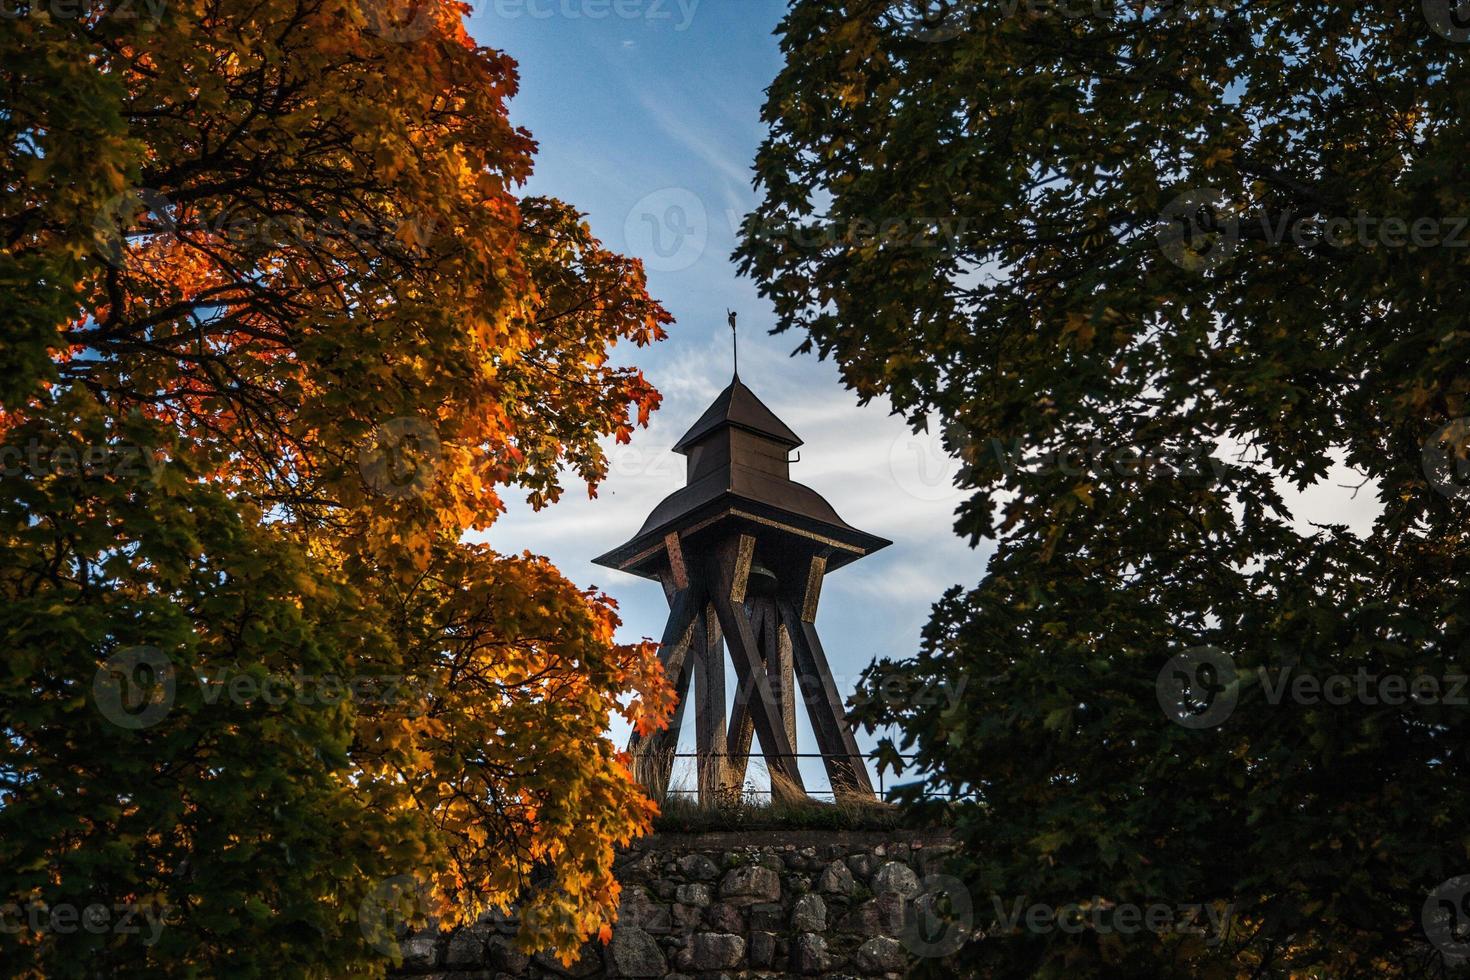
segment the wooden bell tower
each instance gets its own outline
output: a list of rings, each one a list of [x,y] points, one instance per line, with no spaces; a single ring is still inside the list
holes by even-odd
[[[706,802],[741,789],[754,736],[758,741],[777,796],[806,796],[796,757],[796,697],[804,702],[832,788],[838,796],[873,797],[872,783],[852,735],[814,621],[825,575],[892,543],[847,525],[818,493],[790,479],[789,453],[803,442],[740,381],[738,375],[672,449],[687,457],[687,485],[660,502],[633,539],[596,559],[596,563],[660,581],[671,607],[659,655],[680,699],[669,728],[641,741],[635,733],[631,745],[638,779],[657,800],[665,796],[692,682],[699,796]],[[738,685],[727,721],[724,650],[728,646]]]

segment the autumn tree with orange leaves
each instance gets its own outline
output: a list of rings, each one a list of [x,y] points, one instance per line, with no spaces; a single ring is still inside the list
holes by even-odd
[[[10,6],[1,36],[0,291],[6,312],[0,351],[0,907],[0,960],[26,976],[373,976],[394,962],[393,928],[405,914],[451,922],[519,902],[525,946],[570,951],[615,918],[614,847],[648,830],[653,811],[603,732],[613,712],[645,730],[662,723],[672,700],[650,644],[618,645],[613,602],[571,584],[543,559],[463,544],[464,532],[492,526],[509,491],[551,504],[565,472],[594,488],[607,467],[600,438],[625,439],[659,402],[639,371],[609,365],[609,347],[657,341],[670,317],[647,293],[640,264],[604,250],[568,204],[518,195],[536,146],[507,116],[516,65],[466,36],[460,3],[386,7],[371,0],[106,0],[59,15],[55,4]],[[66,907],[97,928],[59,928]]]

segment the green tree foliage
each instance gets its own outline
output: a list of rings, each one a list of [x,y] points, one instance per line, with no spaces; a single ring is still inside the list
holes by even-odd
[[[0,974],[28,976],[379,976],[397,957],[395,927],[437,918],[448,925],[519,902],[525,945],[568,954],[616,916],[615,846],[649,829],[654,809],[603,732],[615,711],[645,731],[661,722],[671,698],[652,644],[616,644],[613,603],[568,582],[545,559],[463,544],[466,531],[491,527],[508,486],[539,505],[555,501],[566,473],[593,486],[605,471],[604,437],[625,440],[659,400],[638,370],[609,364],[611,346],[656,341],[670,318],[647,293],[641,265],[603,249],[571,206],[516,193],[531,170],[534,143],[506,111],[518,84],[514,62],[466,35],[462,3],[337,0],[130,0],[78,3],[9,3],[0,22],[0,627]]]
[[[994,921],[995,902],[1230,906],[1233,924],[1223,943],[1183,934],[1087,927],[1077,932],[999,928],[935,969],[989,976],[1406,976],[1437,971],[1460,952],[1421,911],[1434,888],[1470,870],[1467,708],[1439,696],[1391,705],[1356,676],[1442,679],[1470,668],[1470,549],[1465,417],[1470,414],[1470,172],[1470,37],[1445,4],[880,4],[798,0],[780,30],[787,64],[770,90],[757,167],[764,200],[746,221],[740,259],[806,347],[834,357],[862,399],[884,394],[916,425],[935,424],[962,465],[958,534],[997,543],[981,582],[939,600],[916,658],[875,664],[869,683],[963,692],[957,699],[864,699],[863,722],[899,725],[932,787],[977,798],[960,819],[978,926]],[[1370,533],[1293,518],[1282,491],[1324,481],[1336,461],[1355,470],[1359,504],[1380,509]],[[1287,677],[1354,678],[1346,704],[1276,688]]]

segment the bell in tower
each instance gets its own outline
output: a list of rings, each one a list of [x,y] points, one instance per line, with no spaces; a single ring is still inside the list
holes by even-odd
[[[637,778],[657,800],[666,794],[686,705],[694,704],[699,798],[707,802],[742,788],[753,738],[759,742],[775,796],[806,796],[796,754],[796,698],[803,700],[834,794],[872,798],[872,785],[845,715],[814,621],[824,575],[892,543],[849,526],[817,492],[791,480],[789,455],[802,441],[739,380],[738,374],[673,448],[687,457],[686,486],[662,500],[631,540],[594,560],[598,564],[660,581],[671,607],[659,655],[679,698],[669,729],[630,743]],[[724,657],[728,646],[738,686],[727,720]]]

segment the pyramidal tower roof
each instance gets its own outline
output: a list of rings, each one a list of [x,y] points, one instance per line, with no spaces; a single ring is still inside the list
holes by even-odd
[[[829,552],[828,569],[833,570],[887,545],[891,542],[848,525],[818,492],[791,479],[789,453],[803,441],[736,376],[672,448],[688,458],[686,485],[658,502],[634,538],[593,560],[597,564],[655,578],[668,533],[695,534],[731,520],[818,544]]]
[[[768,438],[792,448],[802,445],[802,440],[783,422],[735,375],[730,384],[716,398],[703,414],[672,448],[674,452],[686,454],[691,446],[723,426],[731,426]]]

